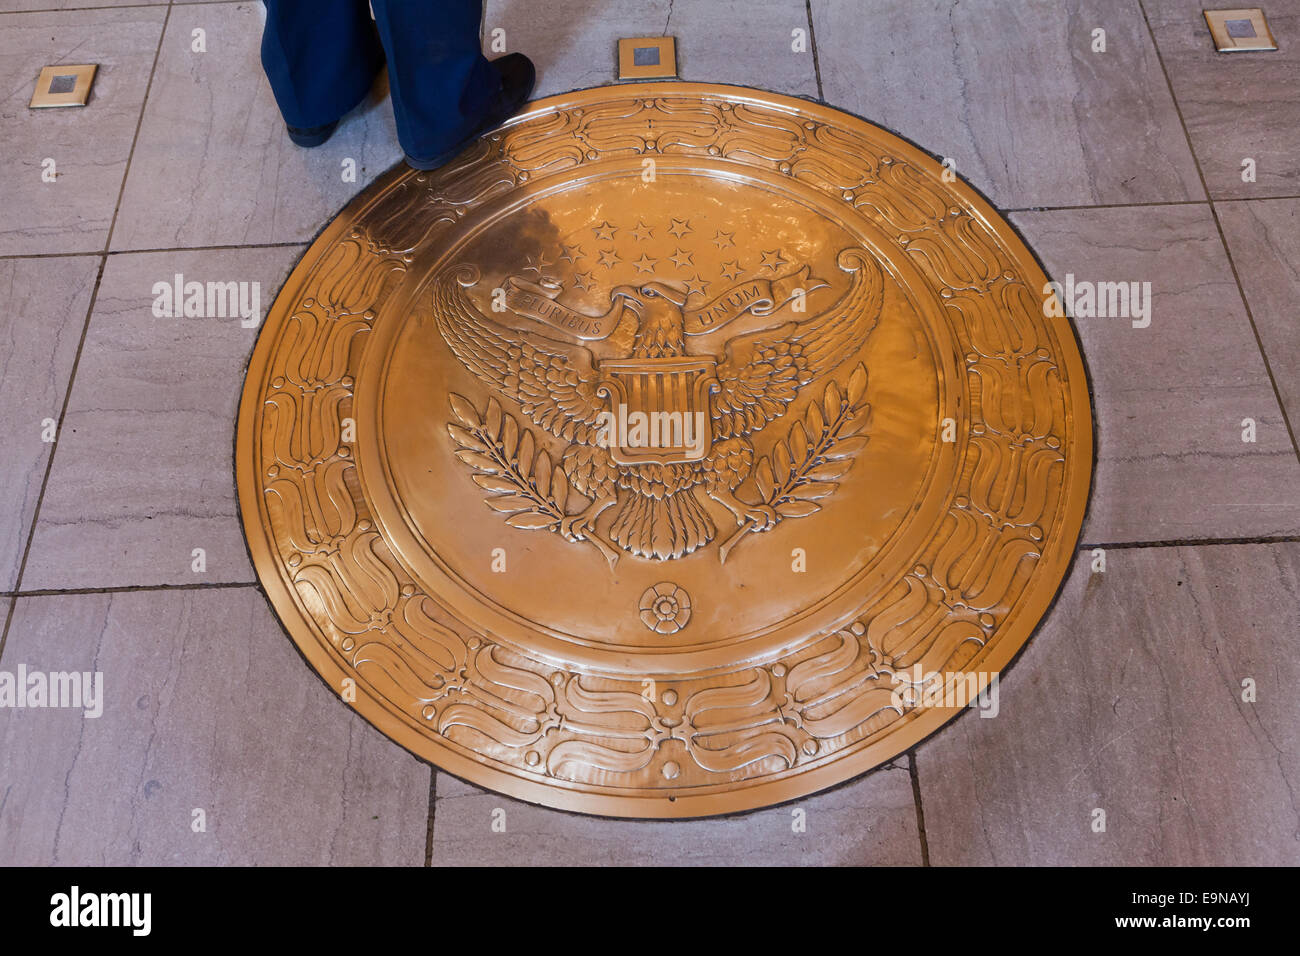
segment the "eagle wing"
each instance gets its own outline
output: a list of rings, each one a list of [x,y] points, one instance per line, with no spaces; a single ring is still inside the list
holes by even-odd
[[[562,343],[531,335],[526,339],[483,315],[464,291],[478,279],[478,270],[468,266],[446,271],[433,283],[432,304],[434,320],[446,343],[468,370],[518,404],[526,416],[556,437],[586,443],[595,436],[598,415],[607,408],[596,394],[596,376],[592,353],[584,347]]]
[[[727,343],[724,357],[715,371],[719,387],[712,400],[715,438],[724,439],[753,432],[784,414],[801,387],[834,368],[857,349],[877,324],[883,301],[883,278],[879,265],[865,249],[852,248],[842,251],[837,260],[841,269],[854,275],[850,288],[832,308],[814,317],[735,337]]]

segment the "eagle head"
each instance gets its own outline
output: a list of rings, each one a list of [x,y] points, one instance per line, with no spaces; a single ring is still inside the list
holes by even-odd
[[[666,357],[684,354],[684,307],[687,296],[686,290],[677,283],[653,280],[634,286],[618,286],[611,291],[611,298],[623,300],[625,307],[637,318],[637,330],[632,354],[637,357]]]

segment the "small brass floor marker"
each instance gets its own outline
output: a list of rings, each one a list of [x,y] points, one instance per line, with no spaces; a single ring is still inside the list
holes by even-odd
[[[29,108],[45,108],[82,106],[86,104],[97,68],[96,64],[64,65],[42,67]]]
[[[1233,9],[1203,11],[1217,50],[1221,52],[1277,51],[1277,44],[1268,26],[1263,10],[1259,8],[1239,8]]]
[[[619,79],[650,79],[677,78],[674,37],[650,37],[646,38],[626,38],[618,40]]]

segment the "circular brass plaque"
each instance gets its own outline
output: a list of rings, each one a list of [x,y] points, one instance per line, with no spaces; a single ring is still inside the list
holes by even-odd
[[[1084,369],[1069,323],[1044,307],[1045,275],[1017,236],[978,195],[913,146],[857,118],[812,103],[746,89],[683,83],[593,89],[541,101],[435,174],[396,167],[351,204],[308,250],[275,302],[250,363],[237,436],[240,503],[257,572],[290,634],[318,673],[386,735],[453,774],[522,799],[590,813],[648,817],[694,816],[755,808],[820,790],[897,756],[954,715],[953,699],[920,692],[938,686],[981,687],[1019,651],[1058,590],[1079,534],[1091,473],[1091,419]]]

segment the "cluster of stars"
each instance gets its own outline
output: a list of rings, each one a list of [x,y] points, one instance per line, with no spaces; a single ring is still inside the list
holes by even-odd
[[[593,288],[598,272],[608,273],[624,263],[632,265],[638,275],[652,275],[661,270],[661,263],[671,263],[678,280],[684,283],[688,295],[705,294],[711,283],[700,275],[694,253],[681,241],[696,231],[689,218],[673,218],[663,232],[677,240],[671,252],[654,258],[643,248],[644,244],[656,238],[656,229],[639,218],[632,227],[619,226],[606,220],[590,227],[591,239],[583,239],[581,231],[563,245],[557,261],[567,263],[571,266],[573,287],[586,291]],[[789,264],[779,250],[763,251],[757,269],[776,273]],[[734,281],[749,271],[738,256],[721,262],[720,273],[727,281]],[[626,260],[614,245],[620,235],[628,237],[641,248],[639,258]],[[710,241],[719,251],[735,247],[735,233],[717,229]],[[528,270],[540,273],[550,263],[541,258],[529,260]]]

